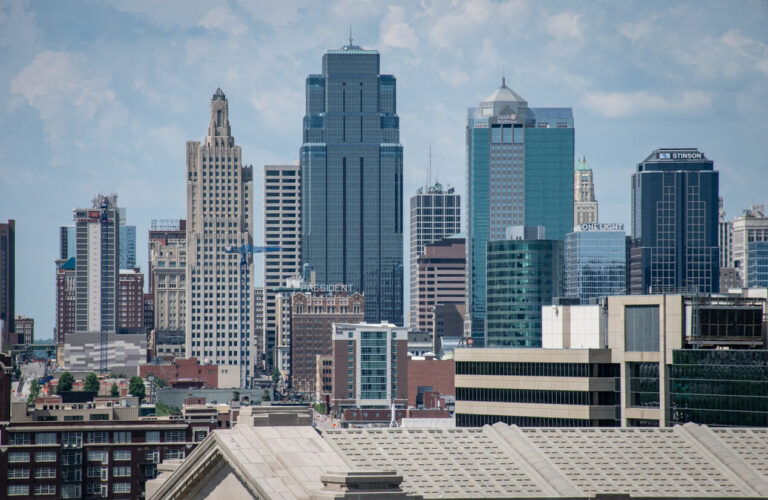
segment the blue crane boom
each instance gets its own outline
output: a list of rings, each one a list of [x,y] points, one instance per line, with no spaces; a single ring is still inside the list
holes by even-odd
[[[278,246],[254,246],[245,244],[240,246],[234,245],[224,248],[224,252],[228,254],[240,254],[240,319],[241,323],[240,334],[240,389],[247,389],[247,366],[248,362],[247,351],[247,325],[248,319],[247,314],[248,306],[247,302],[248,292],[248,263],[247,256],[253,254],[278,252],[282,249]]]

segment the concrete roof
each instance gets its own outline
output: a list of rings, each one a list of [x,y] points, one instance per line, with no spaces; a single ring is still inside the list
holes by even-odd
[[[326,431],[321,435],[311,427],[251,427],[239,424],[233,428],[213,432],[163,484],[163,490],[148,486],[149,498],[175,498],[189,495],[195,481],[208,481],[201,472],[210,461],[212,450],[229,463],[245,488],[256,498],[308,498],[316,496],[323,488],[322,475],[332,471],[394,471],[404,479],[400,487],[406,494],[434,498],[502,498],[515,497],[538,498],[589,498],[599,494],[627,494],[635,498],[684,497],[690,498],[727,497],[755,498],[768,497],[768,429],[713,429],[692,424],[670,428],[520,428],[499,423],[481,428],[453,428],[347,429]]]

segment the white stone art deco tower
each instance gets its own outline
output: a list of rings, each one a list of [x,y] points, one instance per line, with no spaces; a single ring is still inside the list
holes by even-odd
[[[255,338],[253,324],[252,297],[253,263],[249,255],[245,297],[241,297],[240,255],[224,253],[225,248],[234,245],[251,245],[253,240],[252,211],[253,187],[251,166],[242,167],[241,147],[235,144],[228,119],[228,102],[221,89],[217,89],[211,100],[211,116],[207,135],[203,143],[187,141],[187,216],[186,353],[206,363],[239,366],[241,341],[247,350],[247,379],[253,376]],[[241,313],[245,313],[247,328],[245,339],[241,340]]]

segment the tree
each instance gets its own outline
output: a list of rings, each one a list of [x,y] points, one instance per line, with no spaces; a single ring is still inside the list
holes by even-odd
[[[166,416],[172,414],[176,414],[181,413],[179,409],[175,407],[171,407],[161,402],[157,402],[155,408],[155,416]]]
[[[74,383],[74,379],[73,375],[69,372],[65,372],[59,377],[58,384],[56,390],[56,394],[60,395],[64,392],[71,391]]]
[[[164,388],[167,386],[167,382],[162,378],[156,377],[154,383],[157,388]]]
[[[134,396],[139,398],[140,404],[146,394],[145,386],[143,380],[138,376],[132,376],[129,382],[129,393]]]
[[[272,373],[272,377],[273,383],[277,383],[280,380],[281,376],[279,369],[275,368]]]
[[[29,404],[33,402],[38,396],[41,388],[37,380],[36,379],[32,381],[30,389],[30,393],[27,402]]]
[[[113,382],[113,383],[110,389],[110,396],[113,397],[118,397],[120,396],[120,392],[118,387],[116,383]]]
[[[90,373],[85,377],[84,387],[84,391],[96,392],[98,393],[100,389],[100,381],[95,373]]]
[[[314,409],[316,413],[321,414],[325,414],[325,406],[323,403],[319,403],[319,402],[314,405]]]

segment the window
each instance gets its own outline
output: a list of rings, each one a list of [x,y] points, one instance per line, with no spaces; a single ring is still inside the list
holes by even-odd
[[[31,444],[31,437],[30,433],[11,433],[9,437],[9,445],[27,445]]]
[[[120,466],[118,467],[113,467],[113,477],[130,477],[131,475],[131,467],[129,466]]]
[[[145,435],[145,441],[148,443],[159,443],[160,441],[160,431],[147,431]]]
[[[631,352],[659,352],[659,305],[644,305],[642,306],[625,306],[625,350]]]
[[[8,485],[7,492],[8,496],[29,496],[29,489],[28,485]]]
[[[35,478],[56,478],[56,469],[52,467],[39,467],[35,469]]]
[[[109,443],[109,433],[106,431],[98,431],[94,432],[88,432],[88,443]]]
[[[8,455],[8,463],[18,463],[29,462],[30,458],[29,452],[10,452]]]
[[[102,469],[106,470],[106,468],[105,467],[97,466],[88,466],[87,469],[87,477],[90,478],[98,478],[102,477]]]
[[[35,433],[35,444],[38,445],[57,444],[57,435],[54,431],[49,433]]]
[[[90,462],[101,462],[103,465],[108,463],[108,450],[89,450],[87,453],[87,460]]]
[[[62,435],[62,446],[67,447],[67,446],[74,447],[82,447],[82,432],[64,432]]]
[[[145,461],[149,463],[155,464],[159,462],[159,450],[149,450],[145,452]]]
[[[35,453],[35,462],[41,463],[46,462],[56,462],[56,451],[39,451]]]
[[[113,486],[113,493],[117,494],[120,493],[130,493],[131,489],[130,487],[130,483],[115,483]]]
[[[182,449],[165,449],[164,452],[164,460],[175,459],[185,459],[185,451]]]
[[[185,432],[182,430],[170,430],[165,432],[165,442],[185,442]]]
[[[8,470],[8,479],[24,479],[29,478],[29,469],[23,468],[12,468]]]
[[[196,442],[200,442],[204,440],[208,433],[208,431],[206,430],[198,430],[194,432],[194,441]]]
[[[56,495],[56,484],[38,484],[34,486],[34,495]]]
[[[116,460],[130,460],[131,458],[131,451],[129,450],[114,450],[113,453],[113,459]]]
[[[113,443],[131,443],[131,431],[115,431],[113,434]]]
[[[61,498],[80,498],[82,495],[82,490],[80,484],[65,484],[61,486],[60,495],[61,493]]]

